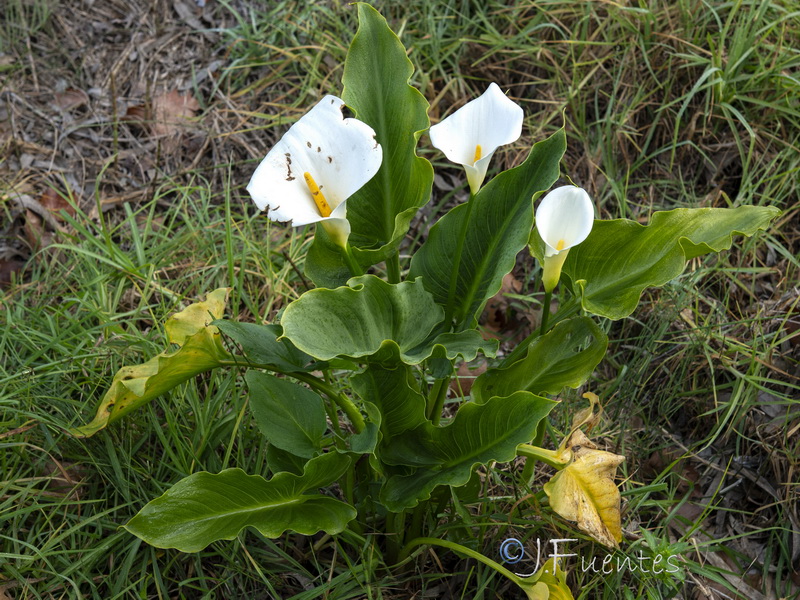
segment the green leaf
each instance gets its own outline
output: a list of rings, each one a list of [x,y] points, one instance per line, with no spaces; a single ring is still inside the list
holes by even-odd
[[[168,343],[180,346],[178,350],[162,353],[143,364],[123,367],[115,375],[96,412],[94,419],[88,424],[68,430],[75,437],[88,437],[131,412],[198,374],[217,368],[232,358],[222,346],[218,329],[209,323],[223,316],[229,288],[220,288],[208,294],[205,301],[193,304],[169,318],[165,325]]]
[[[433,169],[428,161],[416,155],[416,146],[421,133],[429,128],[428,103],[419,91],[407,84],[414,70],[402,44],[379,13],[366,3],[358,3],[359,27],[350,47],[344,67],[342,98],[360,120],[370,125],[383,149],[383,161],[379,172],[360,190],[347,200],[347,216],[352,228],[349,240],[357,261],[364,267],[378,263],[394,253],[408,230],[410,222],[417,210],[429,201],[433,177]],[[344,284],[349,276],[338,249],[318,226],[316,236],[306,260],[305,271],[318,286],[333,287]]]
[[[274,474],[281,472],[289,472],[298,475],[302,475],[303,471],[308,460],[295,455],[290,452],[281,449],[269,443],[266,454],[269,470]]]
[[[473,360],[479,351],[492,357],[498,348],[495,340],[485,341],[475,330],[433,335],[433,330],[442,321],[443,311],[425,290],[421,280],[390,285],[372,274],[350,279],[348,286],[332,289],[320,288],[308,291],[286,308],[282,318],[283,334],[299,349],[321,360],[330,360],[337,356],[353,358],[372,357],[371,362],[418,364],[430,358],[444,358],[450,361],[461,355],[466,361]]]
[[[351,384],[356,393],[365,401],[374,405],[381,414],[381,431],[384,443],[393,437],[418,426],[426,421],[425,413],[426,401],[419,389],[410,367],[401,365],[392,370],[376,364],[370,364],[363,372],[351,377]]]
[[[583,309],[595,314],[616,320],[626,317],[634,311],[644,289],[663,285],[683,272],[687,260],[711,252],[717,252],[731,248],[734,233],[750,237],[761,229],[765,229],[780,212],[776,207],[741,206],[729,209],[708,208],[694,209],[683,208],[654,213],[648,226],[624,219],[605,221],[596,220],[591,233],[585,241],[570,250],[562,271],[574,283],[575,291],[580,295]],[[531,252],[541,261],[543,257],[543,243],[537,233],[532,238]]]
[[[304,372],[316,369],[318,365],[314,364],[314,359],[296,348],[286,339],[277,340],[282,334],[281,326],[275,324],[263,325],[222,320],[217,320],[212,323],[224,334],[229,337],[240,347],[245,356],[251,363],[270,366],[276,371],[284,373]]]
[[[394,438],[382,449],[381,458],[386,464],[407,465],[415,468],[410,474],[390,476],[381,492],[380,501],[391,511],[395,512],[415,506],[419,501],[428,499],[436,485],[460,486],[468,482],[473,466],[491,461],[508,461],[514,459],[517,445],[528,441],[534,436],[538,424],[557,403],[523,390],[505,398],[493,398],[483,404],[467,403],[461,406],[451,424],[445,427],[438,427],[427,422]]]
[[[349,280],[348,286],[331,289],[320,288],[305,292],[301,297],[288,305],[282,316],[284,335],[299,349],[321,360],[328,360],[340,355],[355,358],[376,354],[385,342],[394,342],[401,351],[410,350],[424,342],[431,331],[443,318],[442,309],[435,304],[420,282],[406,282],[394,285],[387,283],[371,274]]]
[[[258,371],[250,370],[244,375],[250,392],[250,405],[258,427],[272,445],[303,458],[309,458],[321,452],[323,436],[327,427],[326,414],[322,398],[312,391],[297,384]]]
[[[365,402],[364,407],[367,413],[367,417],[364,430],[356,434],[352,434],[346,439],[349,446],[349,451],[358,454],[374,454],[380,438],[379,434],[382,422],[382,416],[380,410],[372,402]]]
[[[585,382],[605,355],[609,338],[589,317],[575,317],[558,324],[550,331],[530,344],[526,357],[506,368],[490,369],[476,379],[472,389],[472,396],[480,403],[494,396],[506,396],[518,390],[524,390],[537,394],[558,394],[565,386],[576,388]]]
[[[151,545],[161,548],[175,548],[184,552],[197,552],[217,540],[233,540],[245,527],[252,527],[268,538],[277,538],[289,529],[307,536],[322,531],[332,535],[341,532],[356,515],[355,508],[331,497],[307,492],[331,484],[345,472],[350,463],[349,457],[336,453],[327,453],[308,462],[302,476],[281,472],[268,481],[258,475],[248,475],[240,469],[227,469],[218,474],[199,472],[183,479],[158,498],[150,502],[124,526],[127,530]]]
[[[501,287],[503,276],[512,270],[517,255],[526,245],[533,222],[532,200],[534,195],[550,187],[559,175],[559,163],[567,147],[563,128],[546,139],[534,145],[528,157],[522,165],[499,174],[486,185],[469,203],[460,205],[451,210],[431,228],[428,239],[412,258],[409,280],[421,276],[427,289],[438,304],[446,306],[450,302],[457,323],[468,322]],[[457,253],[460,237],[466,226],[466,236],[456,278],[452,280],[453,258]]]

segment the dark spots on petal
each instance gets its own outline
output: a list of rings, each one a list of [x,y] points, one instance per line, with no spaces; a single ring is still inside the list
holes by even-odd
[[[291,154],[289,153],[285,153],[285,156],[287,160],[287,164],[291,165]]]
[[[312,145],[310,141],[306,141],[307,145],[308,148],[312,148]]]
[[[332,105],[335,104],[335,100],[333,97],[330,102]]]
[[[287,175],[286,181],[289,182],[294,181],[296,178],[292,176],[291,177],[291,173],[288,177]]]
[[[319,153],[321,152],[321,147],[318,146],[316,150],[318,154]]]
[[[290,153],[285,153],[287,168],[287,181],[291,181],[295,178],[293,177],[292,176],[292,171],[291,164],[292,162]]]
[[[333,157],[331,156],[327,156],[327,159],[329,164],[333,162]]]

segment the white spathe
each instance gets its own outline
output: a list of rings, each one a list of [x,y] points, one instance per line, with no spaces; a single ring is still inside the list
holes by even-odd
[[[541,201],[536,211],[536,228],[546,245],[545,256],[551,256],[567,250],[585,240],[591,231],[594,219],[594,209],[591,199],[585,190],[571,185],[567,185],[555,189],[548,193]]]
[[[591,231],[594,220],[594,209],[590,198],[586,191],[575,186],[568,185],[557,188],[546,195],[541,201],[536,211],[536,228],[545,245],[545,255],[542,265],[543,269],[542,280],[545,291],[550,294],[559,281],[562,268],[570,248],[584,241]]]
[[[465,169],[472,194],[477,193],[483,183],[491,158],[498,147],[515,141],[520,137],[524,114],[521,107],[505,96],[497,84],[492,83],[480,97],[469,102],[439,123],[431,127],[429,133],[433,145],[444,153],[449,160],[462,165]]]
[[[256,205],[262,210],[267,209],[269,218],[276,221],[290,221],[294,227],[320,222],[339,245],[344,246],[350,233],[350,225],[346,217],[346,200],[370,180],[379,170],[382,160],[382,149],[375,139],[375,132],[370,126],[354,118],[345,118],[343,112],[344,100],[328,94],[293,125],[260,163],[246,188]],[[314,199],[304,174],[309,174],[332,211],[325,216]]]

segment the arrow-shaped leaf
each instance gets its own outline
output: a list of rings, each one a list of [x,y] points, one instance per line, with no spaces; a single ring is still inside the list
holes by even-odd
[[[506,398],[493,398],[484,404],[466,403],[461,406],[451,424],[445,427],[438,427],[427,422],[392,439],[381,452],[381,459],[388,464],[415,467],[409,475],[392,475],[382,489],[380,499],[392,512],[415,506],[419,501],[427,499],[437,485],[459,486],[468,482],[473,466],[491,461],[508,461],[514,458],[517,445],[531,440],[539,423],[557,403],[522,390]]]
[[[322,455],[308,462],[302,476],[286,472],[279,473],[268,481],[258,475],[248,475],[240,469],[228,469],[218,474],[203,472],[196,473],[177,483],[160,497],[150,502],[123,527],[149,544],[161,548],[175,548],[184,552],[198,552],[216,540],[233,540],[245,527],[253,527],[266,537],[277,538],[289,529],[307,536],[320,531],[332,534],[340,533],[356,515],[355,509],[347,504],[328,496],[308,492],[330,484],[342,475],[351,463],[349,457],[334,452]]]
[[[761,229],[765,229],[781,211],[774,207],[742,206],[730,209],[724,208],[677,209],[653,214],[650,224],[646,226],[624,219],[605,221],[596,220],[588,238],[570,250],[562,271],[574,284],[576,292],[581,295],[583,308],[591,313],[616,320],[630,315],[634,310],[644,289],[663,285],[683,272],[687,260],[711,252],[717,252],[730,248],[735,234],[751,236]],[[536,231],[531,237],[531,250],[541,262],[544,254],[544,244]]]

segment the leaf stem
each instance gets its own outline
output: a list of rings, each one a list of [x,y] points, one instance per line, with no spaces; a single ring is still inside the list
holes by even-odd
[[[399,256],[399,251],[395,251],[386,261],[387,277],[389,283],[396,284],[401,282],[401,274]]]
[[[438,425],[441,419],[444,404],[446,397],[450,379],[450,375],[448,377],[436,380],[431,390],[428,400],[428,418],[432,421],[433,425]]]
[[[435,538],[420,537],[412,540],[403,547],[398,558],[400,563],[409,556],[411,550],[414,546],[425,545],[434,545],[444,547],[458,552],[476,560],[488,566],[508,578],[525,590],[525,581],[495,561],[475,551],[456,543]]]
[[[455,309],[456,290],[463,249],[469,225],[469,221],[474,203],[475,194],[471,192],[465,211],[464,219],[462,225],[455,252],[452,258],[452,268],[448,290],[448,297],[446,306],[444,323],[448,331],[451,327]]]
[[[305,373],[291,373],[289,375],[308,384],[318,390],[324,393],[336,403],[347,415],[357,434],[364,430],[365,424],[364,418],[354,403],[346,396],[312,375]]]
[[[346,396],[322,380],[308,373],[298,372],[285,373],[268,364],[254,363],[241,356],[232,355],[232,359],[228,360],[224,359],[218,361],[221,366],[228,366],[264,369],[290,376],[307,384],[326,395],[338,405],[347,414],[357,434],[364,430],[365,424],[364,418],[354,403]]]
[[[516,449],[516,454],[530,459],[542,461],[546,464],[559,470],[563,469],[567,465],[569,461],[560,457],[558,452],[527,444],[519,444]]]

